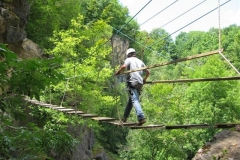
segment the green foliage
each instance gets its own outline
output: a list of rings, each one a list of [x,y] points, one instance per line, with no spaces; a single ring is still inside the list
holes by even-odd
[[[178,58],[183,58],[190,55],[194,55],[197,54],[218,49],[218,30],[217,30],[213,28],[208,32],[198,31],[192,31],[188,33],[182,32],[177,36],[175,41],[177,54],[180,57]]]
[[[18,99],[20,95],[27,95],[31,98],[35,97],[38,101],[40,97],[40,92],[45,89],[45,87],[57,82],[61,79],[63,79],[63,75],[57,72],[55,68],[59,66],[60,59],[55,58],[49,59],[26,59],[22,60],[17,58],[16,54],[8,50],[6,46],[1,45],[1,57],[2,61],[1,66],[1,70],[0,74],[2,78],[0,84],[2,91],[1,90],[2,98],[1,103],[11,103],[10,99],[14,101],[14,98]],[[13,98],[8,95],[14,95],[17,97]]]
[[[240,70],[239,57],[240,45],[239,47],[240,39],[240,26],[232,25],[231,25],[228,27],[223,29],[222,34],[222,44],[223,50],[224,48],[224,54],[237,69]],[[226,51],[227,54],[225,54]]]
[[[47,0],[41,1],[35,0],[31,0],[30,5],[31,3],[30,10],[30,14],[28,18],[28,25],[26,26],[26,30],[28,34],[28,38],[32,40],[41,46],[45,49],[53,48],[52,47],[53,45],[49,39],[49,38],[53,36],[53,32],[68,28],[70,24],[71,20],[77,16],[80,10],[80,5],[76,5],[80,3],[75,0]]]
[[[0,135],[1,150],[0,157],[3,158],[38,159],[47,158],[50,154],[50,148],[55,152],[59,149],[63,151],[63,156],[67,151],[69,154],[72,143],[70,144],[66,142],[73,142],[72,138],[65,130],[60,130],[56,133],[55,128],[45,130],[39,129],[36,127],[31,128],[15,127],[11,126],[17,122],[14,120],[19,120],[20,124],[26,120],[28,108],[22,99],[26,96],[40,100],[40,94],[47,86],[52,85],[63,79],[63,75],[55,70],[58,67],[61,60],[56,58],[48,59],[18,59],[15,53],[11,52],[6,46],[1,44],[0,49],[0,55],[1,63],[0,67],[1,83],[1,92],[0,105],[1,113],[5,113],[0,115],[1,121],[0,125],[1,127],[1,137]],[[42,143],[46,138],[48,136],[51,140],[49,145]],[[52,138],[56,135],[56,139]]]
[[[65,85],[66,82],[62,82],[54,86],[54,91],[62,93],[67,91],[70,96],[74,99],[78,98],[80,100],[81,98],[81,104],[79,107],[84,110],[88,110],[94,112],[96,104],[100,104],[102,101],[102,99],[107,99],[107,94],[105,98],[103,91],[103,87],[106,81],[111,75],[112,70],[110,69],[110,65],[108,61],[107,57],[109,53],[109,48],[105,47],[100,47],[102,42],[106,40],[104,35],[111,34],[111,29],[107,24],[102,21],[98,21],[94,23],[91,27],[84,25],[82,21],[82,16],[79,16],[76,20],[72,20],[72,24],[70,30],[63,30],[60,32],[56,32],[52,40],[56,46],[51,52],[52,55],[64,57],[63,69],[59,70],[59,72],[63,72],[69,81],[68,86]],[[98,36],[93,36],[97,33],[99,33]],[[94,106],[90,109],[89,106]]]
[[[15,159],[54,159],[61,159],[65,158],[69,159],[71,156],[71,152],[73,147],[77,142],[65,129],[66,127],[62,125],[50,125],[49,123],[42,129],[39,128],[32,123],[25,127],[20,127],[2,126],[2,133],[0,136],[0,148],[1,152],[0,154],[0,158]],[[54,122],[55,120],[51,121]]]

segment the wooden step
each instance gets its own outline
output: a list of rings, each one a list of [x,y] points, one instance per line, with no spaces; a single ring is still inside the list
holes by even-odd
[[[156,128],[165,128],[165,125],[163,124],[154,125],[156,124],[150,124],[152,125],[144,125],[140,126],[134,125],[136,126],[130,126],[131,129],[143,129]]]
[[[215,124],[214,127],[217,128],[232,128],[238,126],[236,125],[240,125],[240,124],[234,123],[229,124],[231,123],[227,124]]]
[[[116,121],[112,121],[114,122],[109,122],[109,123],[120,126],[132,126],[138,124],[135,122],[126,122]]]
[[[196,128],[202,128],[211,127],[207,124],[187,124],[185,125],[177,125],[167,126],[166,124],[165,128],[168,129],[181,129]]]
[[[99,121],[110,121],[117,120],[115,118],[105,117],[95,117],[91,118],[91,119]]]
[[[38,103],[37,104],[45,107],[49,107],[54,106],[52,104],[48,104]],[[35,102],[35,104],[36,104],[36,103]]]
[[[84,113],[86,114],[80,114],[78,115],[85,118],[92,117],[98,117],[98,115],[96,114],[88,114]]]
[[[62,109],[57,109],[60,111],[65,112],[74,111],[74,109],[66,108]]]
[[[66,113],[70,114],[84,114],[84,112],[82,111],[71,111]]]
[[[63,109],[67,109],[65,107],[61,107],[57,106],[59,107],[52,107],[52,109],[57,109],[55,110]]]

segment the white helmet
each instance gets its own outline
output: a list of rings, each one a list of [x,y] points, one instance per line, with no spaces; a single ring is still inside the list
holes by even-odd
[[[127,57],[129,53],[135,53],[136,52],[135,49],[131,48],[129,48],[126,52]]]

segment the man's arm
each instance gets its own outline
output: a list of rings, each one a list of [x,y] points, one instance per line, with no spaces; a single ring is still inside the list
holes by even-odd
[[[115,76],[120,74],[121,72],[122,71],[126,69],[124,68],[128,67],[126,65],[122,65],[116,73],[114,74]]]
[[[146,74],[143,80],[144,84],[150,75],[150,71],[147,69],[145,70]]]

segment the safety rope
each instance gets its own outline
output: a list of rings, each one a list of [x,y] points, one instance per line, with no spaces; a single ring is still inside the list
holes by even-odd
[[[141,24],[140,23],[139,28],[141,26],[156,16],[171,6],[179,0],[175,0],[175,1],[166,7],[162,10],[160,11],[156,14]]]
[[[188,12],[192,10],[207,0],[203,0],[203,1],[196,5],[190,9],[179,15],[175,18],[171,20],[165,24],[158,28],[163,28],[163,27],[177,19],[182,16]]]
[[[221,24],[220,10],[220,0],[218,0],[218,18],[219,26],[218,30],[219,34],[218,33],[219,47],[219,53],[228,63],[239,75],[240,73],[228,59],[222,54],[221,45],[221,29],[220,22]]]
[[[218,33],[219,47],[219,51],[221,48],[221,28],[220,21],[221,23],[220,19],[221,21],[220,12],[220,0],[218,0],[218,26],[219,24],[218,29]]]
[[[62,104],[65,97],[66,90],[68,85],[69,80],[68,78],[66,83],[64,92],[63,97],[60,104],[60,107],[62,107]]]
[[[76,98],[76,65],[74,68],[74,105],[75,111],[77,111],[77,107],[76,102],[77,101]]]

